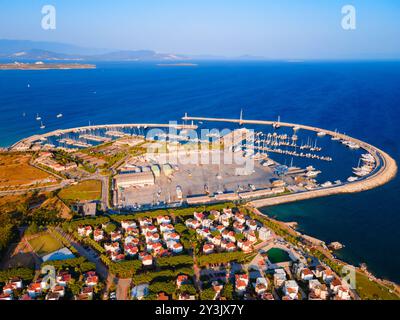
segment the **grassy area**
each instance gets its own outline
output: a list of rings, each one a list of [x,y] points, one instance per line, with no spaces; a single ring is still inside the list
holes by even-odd
[[[56,239],[49,234],[48,233],[44,233],[36,237],[31,239],[29,242],[33,249],[39,256],[43,256],[60,249],[63,247],[61,243]]]
[[[375,300],[379,299],[384,300],[399,300],[399,298],[396,294],[392,293],[385,287],[376,282],[369,280],[368,276],[362,273],[357,272],[356,277],[356,289],[362,300]]]
[[[75,185],[62,189],[58,194],[60,198],[66,201],[73,201],[96,200],[100,200],[101,196],[101,181],[95,180],[87,180],[79,183]]]
[[[33,184],[45,184],[51,182],[46,180],[48,179],[55,180],[55,178],[49,174],[30,165],[29,164],[32,156],[29,154],[18,154],[4,153],[0,155],[0,189],[4,189],[12,187],[16,187],[16,188]]]

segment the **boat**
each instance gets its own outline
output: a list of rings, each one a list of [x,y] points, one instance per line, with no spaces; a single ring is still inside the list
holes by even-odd
[[[318,171],[311,170],[313,171],[308,171],[306,174],[307,177],[315,177],[322,172],[317,170]]]
[[[333,135],[332,136],[331,140],[334,141],[339,141],[340,139],[341,138],[337,136],[338,132],[337,133],[337,129],[335,129],[335,134]]]
[[[41,120],[41,116],[40,118],[39,114],[36,115],[36,120],[39,121]]]
[[[332,182],[328,181],[326,182],[322,184],[321,183],[321,187],[327,188],[325,187],[331,187],[333,185]]]
[[[348,183],[349,182],[353,182],[358,180],[358,177],[352,176],[351,176],[347,178]]]
[[[357,170],[353,171],[353,173],[354,174],[359,177],[363,177],[369,174],[371,172],[369,172],[365,170]]]
[[[59,118],[63,117],[63,115],[64,114],[60,113],[59,114],[58,113],[56,117]]]
[[[280,122],[280,116],[278,116],[278,118],[277,122],[274,122],[273,125],[274,130],[275,129],[279,129],[281,127]]]
[[[347,146],[351,149],[359,149],[360,147],[361,146],[353,142],[349,142],[348,144],[347,142]]]
[[[40,129],[45,129],[45,126],[42,121],[41,124]]]
[[[368,153],[366,154],[362,154],[361,157],[362,161],[366,162],[375,163],[376,161],[372,154]]]
[[[317,136],[322,137],[323,137],[327,134],[325,132],[321,131],[317,133]]]

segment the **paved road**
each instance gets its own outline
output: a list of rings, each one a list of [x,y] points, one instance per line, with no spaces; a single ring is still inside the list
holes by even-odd
[[[107,279],[109,273],[107,267],[102,263],[97,254],[93,250],[84,248],[82,245],[77,242],[68,234],[58,227],[55,229],[62,234],[68,241],[70,241],[71,245],[78,251],[79,255],[86,257],[87,260],[96,264],[96,271],[103,279]]]
[[[10,190],[4,191],[0,191],[0,196],[14,195],[19,194],[23,194],[28,192],[41,191],[45,191],[49,192],[54,191],[67,186],[71,183],[63,180],[60,184],[53,185],[41,187],[30,188],[22,189]]]

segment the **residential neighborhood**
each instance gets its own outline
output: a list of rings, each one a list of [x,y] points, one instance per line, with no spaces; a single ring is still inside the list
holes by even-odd
[[[42,266],[53,266],[55,270],[54,282],[48,276],[37,271],[30,282],[17,277],[4,281],[0,300],[22,299],[57,300],[127,299],[226,300],[236,299],[255,300],[345,300],[358,299],[357,295],[342,278],[326,264],[310,254],[310,247],[300,243],[296,246],[278,234],[250,211],[240,207],[219,206],[211,209],[188,208],[183,210],[146,212],[137,214],[85,217],[65,223],[62,228],[55,228],[51,231],[76,254],[72,259],[44,262]],[[118,281],[109,282],[111,273]],[[125,286],[121,287],[124,280]]]

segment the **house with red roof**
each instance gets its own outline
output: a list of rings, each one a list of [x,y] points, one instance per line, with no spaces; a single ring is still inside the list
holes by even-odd
[[[204,213],[200,212],[194,212],[193,217],[194,215],[194,218],[200,222],[205,218],[205,217]]]
[[[90,226],[79,226],[77,230],[79,236],[84,237],[89,237],[92,232],[92,227]]]
[[[121,227],[125,230],[129,229],[127,228],[131,228],[133,229],[137,228],[137,225],[135,221],[121,221]]]
[[[161,215],[157,217],[157,222],[159,225],[164,224],[170,224],[171,222],[171,218],[168,216],[167,215],[163,216],[162,217]]]
[[[115,232],[111,232],[111,241],[116,242],[114,241],[118,241],[122,239],[122,235],[121,231],[113,231]]]
[[[204,243],[202,250],[204,254],[210,254],[214,252],[214,248],[215,248],[213,244],[207,243],[205,245]]]
[[[241,294],[245,292],[247,288],[249,282],[249,278],[247,274],[236,274],[235,277],[235,288],[238,293]]]
[[[147,254],[145,255],[143,255],[141,259],[142,260],[142,264],[145,266],[151,266],[153,263],[153,259],[151,255]]]
[[[190,283],[189,278],[189,276],[187,275],[178,275],[176,282],[176,284],[178,289],[182,286],[180,285],[188,284]]]
[[[99,281],[99,279],[95,272],[92,271],[87,273],[86,274],[85,284],[90,287],[93,287],[97,285]]]
[[[42,289],[40,281],[38,282],[32,283],[28,286],[27,291],[28,295],[32,298],[36,298],[38,296],[42,293]]]
[[[191,218],[189,218],[189,219],[185,221],[185,224],[188,228],[197,229],[201,227],[201,223],[197,220],[195,220]]]
[[[94,232],[94,240],[98,242],[99,241],[103,240],[104,238],[104,233],[102,229],[96,229]]]
[[[301,280],[306,281],[312,280],[314,276],[313,272],[309,269],[307,268],[303,268],[300,274],[300,276]]]

